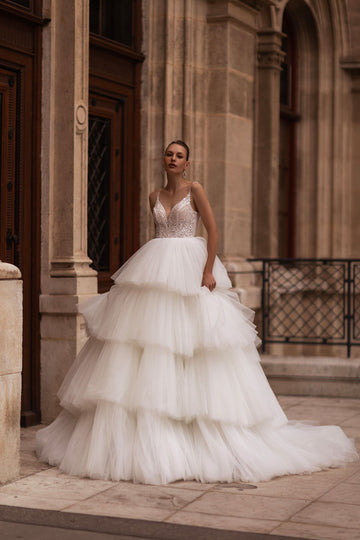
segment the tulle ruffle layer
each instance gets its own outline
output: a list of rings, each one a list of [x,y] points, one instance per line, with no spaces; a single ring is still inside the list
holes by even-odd
[[[252,426],[274,418],[280,423],[286,422],[286,417],[278,403],[267,381],[258,361],[258,355],[254,346],[224,351],[203,351],[196,354],[192,358],[175,355],[166,349],[149,347],[144,349],[133,345],[104,342],[91,338],[79,354],[77,360],[67,375],[58,393],[61,401],[61,406],[76,414],[95,407],[99,400],[107,401],[118,404],[131,411],[148,410],[170,419],[181,420],[187,423],[196,418],[210,418],[215,421],[245,426]]]
[[[108,293],[92,298],[81,304],[79,309],[84,316],[89,334],[101,340],[145,346],[152,346],[165,348],[178,355],[193,356],[195,352],[207,349],[217,350],[245,346],[258,341],[254,325],[248,318],[245,311],[234,294],[226,290],[216,290],[211,293],[206,287],[198,287],[198,294],[189,296],[160,288],[124,283],[114,285]]]
[[[203,270],[207,257],[206,241],[201,237],[190,237],[185,238],[156,238],[151,240],[139,249],[112,277],[116,284],[132,283],[139,285],[163,288],[167,290],[176,291],[183,295],[198,295],[202,279]],[[229,289],[231,285],[227,272],[217,256],[212,270],[219,289]]]
[[[166,484],[180,479],[187,480],[193,479],[205,482],[229,482],[238,480],[256,482],[265,481],[280,475],[309,473],[329,467],[339,466],[356,459],[356,452],[342,430],[335,426],[316,427],[303,424],[269,422],[249,428],[214,421],[208,418],[198,419],[188,423],[167,418],[147,410],[131,412],[116,404],[99,400],[95,409],[87,411],[77,417],[64,410],[53,424],[38,432],[37,447],[39,457],[71,474],[113,480],[132,480],[136,482],[154,484]]]

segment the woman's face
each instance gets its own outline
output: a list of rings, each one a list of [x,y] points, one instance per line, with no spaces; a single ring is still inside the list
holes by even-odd
[[[172,144],[165,150],[164,161],[164,167],[166,172],[177,173],[182,174],[189,164],[189,163],[186,159],[186,150],[183,146],[176,144]]]

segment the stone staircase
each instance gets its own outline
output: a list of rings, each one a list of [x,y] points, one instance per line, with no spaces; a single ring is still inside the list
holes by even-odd
[[[263,368],[271,386],[276,394],[306,396],[360,398],[360,358],[348,359],[332,357],[310,356],[283,356],[262,354],[261,359]]]

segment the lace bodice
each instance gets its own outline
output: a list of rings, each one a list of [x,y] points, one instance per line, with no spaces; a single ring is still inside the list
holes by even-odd
[[[191,191],[190,189],[186,196],[174,205],[169,214],[167,215],[164,207],[159,199],[160,191],[158,193],[156,201],[153,210],[153,214],[155,226],[155,238],[169,238],[174,237],[178,238],[195,236],[199,218],[199,214],[191,207]]]

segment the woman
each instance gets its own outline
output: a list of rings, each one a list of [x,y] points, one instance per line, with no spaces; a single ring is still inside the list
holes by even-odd
[[[212,211],[203,188],[199,183],[186,181],[183,176],[189,166],[189,149],[183,141],[174,141],[167,146],[163,160],[167,178],[167,186],[152,193],[149,198],[156,229],[155,238],[143,246],[113,275],[114,285],[109,292],[84,302],[80,307],[87,323],[89,338],[61,386],[59,396],[63,410],[52,424],[38,432],[37,449],[39,457],[68,473],[98,478],[160,484],[182,479],[195,479],[203,482],[264,481],[276,476],[311,472],[342,465],[358,458],[353,442],[336,426],[317,427],[288,421],[273,393],[260,366],[256,347],[258,340],[251,319],[252,312],[240,304],[235,294],[230,291],[231,284],[224,267],[216,256],[217,230]],[[200,216],[207,231],[209,240],[194,236]]]

